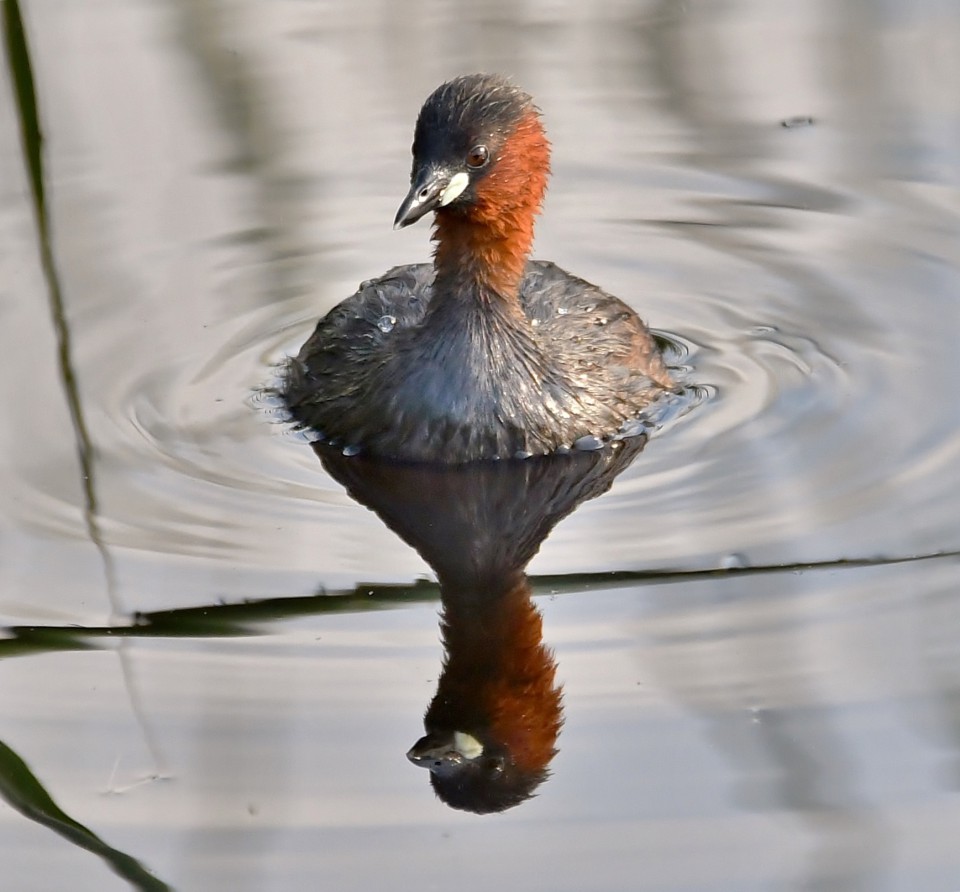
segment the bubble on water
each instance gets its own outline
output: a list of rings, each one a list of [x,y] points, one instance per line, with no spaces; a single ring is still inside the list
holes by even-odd
[[[642,435],[647,434],[655,424],[654,420],[645,416],[640,416],[642,417],[626,419],[622,424],[616,435],[618,439],[626,439]]]
[[[395,316],[389,314],[387,315],[381,316],[377,322],[377,326],[381,332],[388,333],[393,329],[397,321]]]
[[[565,455],[570,453],[570,445],[562,444],[555,450],[557,454]]]
[[[747,559],[743,554],[737,553],[730,553],[722,557],[719,565],[722,570],[732,570],[745,569],[748,565]]]
[[[520,459],[518,460],[526,459],[531,457],[532,453],[526,450],[518,449],[513,455],[513,459]]]
[[[592,451],[602,449],[604,445],[604,441],[600,438],[594,435],[586,435],[574,441],[574,448],[581,451]]]
[[[349,457],[354,456],[358,454],[362,451],[362,447],[358,445],[354,444],[355,445],[348,445],[343,447],[341,451],[344,456]]]

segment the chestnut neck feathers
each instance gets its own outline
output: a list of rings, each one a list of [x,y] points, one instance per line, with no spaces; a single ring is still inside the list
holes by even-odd
[[[533,241],[535,216],[540,212],[549,173],[549,145],[536,110],[530,107],[520,118],[501,144],[488,173],[476,184],[473,201],[464,207],[441,208],[436,214],[433,238],[435,242],[436,289],[443,299],[470,294],[488,299],[495,296],[508,301],[515,301]]]

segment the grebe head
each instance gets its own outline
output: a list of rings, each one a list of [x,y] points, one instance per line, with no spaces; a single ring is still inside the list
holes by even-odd
[[[412,149],[413,161],[410,190],[395,218],[395,228],[406,227],[434,209],[440,215],[452,215],[488,225],[508,214],[533,217],[540,209],[549,171],[549,145],[540,122],[539,112],[529,95],[498,75],[473,74],[457,78],[441,85],[427,98],[418,117]]]

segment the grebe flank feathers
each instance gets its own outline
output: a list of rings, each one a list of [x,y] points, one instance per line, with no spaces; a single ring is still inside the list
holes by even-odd
[[[548,262],[529,260],[535,219],[540,210],[549,172],[549,145],[532,98],[498,75],[461,76],[440,86],[425,102],[416,123],[410,191],[397,212],[395,226],[407,226],[434,210],[434,263],[399,266],[366,283],[324,317],[287,369],[282,393],[293,419],[325,441],[376,456],[412,461],[457,463],[549,453],[615,436],[672,384],[653,336],[631,308],[620,300]]]

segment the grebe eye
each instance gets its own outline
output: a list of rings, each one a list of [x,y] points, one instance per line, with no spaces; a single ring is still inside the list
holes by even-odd
[[[466,162],[468,166],[475,169],[483,167],[489,161],[489,153],[487,147],[483,145],[477,145],[470,150],[466,158]]]

